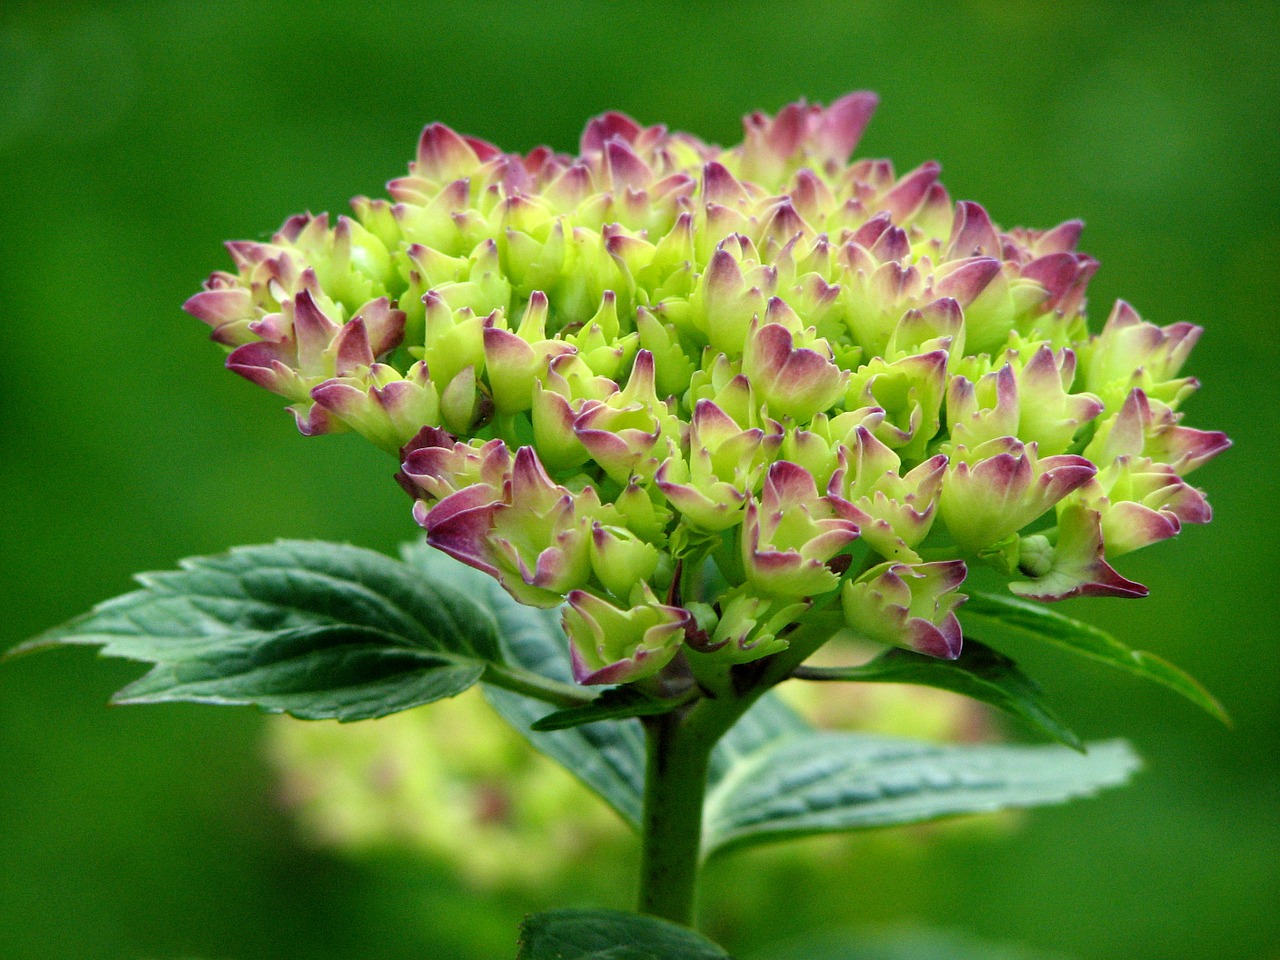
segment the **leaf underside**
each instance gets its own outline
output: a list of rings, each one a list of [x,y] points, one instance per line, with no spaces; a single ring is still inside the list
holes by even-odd
[[[746,760],[709,792],[704,827],[704,856],[722,850],[803,835],[914,823],[949,816],[1059,803],[1126,782],[1140,764],[1126,743],[1114,741],[1091,745],[1083,755],[1061,746],[943,745],[863,734],[817,731],[776,741]]]
[[[563,730],[587,723],[659,715],[670,712],[677,705],[672,701],[655,698],[633,687],[621,686],[604,689],[596,699],[585,705],[558,710],[541,717],[530,726],[536,732]]]

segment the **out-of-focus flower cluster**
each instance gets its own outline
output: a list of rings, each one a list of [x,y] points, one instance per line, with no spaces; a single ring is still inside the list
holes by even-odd
[[[445,861],[476,887],[546,890],[559,884],[625,888],[632,855],[630,833],[619,819],[591,798],[591,791],[558,765],[530,749],[473,689],[425,710],[404,711],[372,723],[298,722],[286,717],[271,718],[267,743],[284,806],[297,817],[303,834],[314,845],[355,856],[407,852]],[[820,727],[949,743],[999,741],[999,728],[985,705],[943,691],[906,685],[789,684],[779,691],[796,710]],[[1008,830],[1013,821],[1005,814],[919,825],[894,831],[869,831],[813,839],[803,845],[776,845],[774,857],[831,871],[833,882],[848,875],[848,848],[854,844],[862,855],[930,842],[936,835]],[[750,884],[770,889],[791,880],[753,870]]]
[[[598,862],[600,850],[616,848],[627,835],[621,823],[605,808],[589,801],[589,792],[564,769],[529,749],[473,690],[424,710],[407,711],[369,723],[343,725],[336,722],[298,723],[283,717],[270,725],[268,741],[272,760],[279,772],[283,804],[298,814],[304,832],[314,843],[355,853],[414,851],[445,859],[476,886],[538,886],[584,862]]]
[[[932,162],[899,176],[886,160],[849,161],[877,98],[854,92],[826,108],[801,103],[744,118],[745,141],[727,150],[613,113],[589,122],[576,157],[541,147],[519,156],[433,123],[424,131],[408,175],[389,183],[390,199],[355,198],[353,217],[293,216],[270,241],[229,243],[236,271],[215,273],[185,308],[211,326],[232,370],[287,398],[303,434],[354,429],[401,458],[400,479],[433,546],[497,578],[518,601],[548,607],[564,603],[579,681],[610,684],[652,677],[683,650],[695,670],[762,658],[786,646],[788,630],[814,607],[838,611],[857,634],[944,658],[958,656],[963,638],[955,614],[969,563],[984,561],[1005,575],[1014,593],[1045,601],[1080,595],[1144,596],[1146,588],[1119,575],[1110,560],[1211,518],[1205,498],[1182,477],[1229,445],[1224,434],[1184,427],[1179,407],[1198,384],[1180,371],[1201,330],[1187,323],[1156,327],[1121,301],[1096,334],[1086,329],[1085,290],[1098,262],[1075,249],[1082,224],[1002,231],[976,202],[952,202]]]

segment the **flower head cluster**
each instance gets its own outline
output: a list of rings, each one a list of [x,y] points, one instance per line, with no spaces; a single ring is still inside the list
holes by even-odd
[[[1200,331],[1187,323],[1158,328],[1119,302],[1098,334],[1086,329],[1085,290],[1098,262],[1075,249],[1082,225],[1074,220],[1049,230],[999,229],[976,202],[952,202],[932,162],[899,176],[886,160],[849,161],[877,98],[854,92],[826,108],[802,103],[745,118],[745,141],[728,150],[611,112],[589,122],[576,157],[541,148],[517,156],[434,123],[424,130],[408,175],[390,182],[388,199],[355,198],[353,217],[293,216],[269,242],[230,243],[235,271],[215,273],[186,305],[230,351],[228,367],[287,399],[303,434],[354,429],[401,458],[400,480],[432,545],[493,576],[520,602],[564,609],[578,676],[585,683],[619,683],[654,676],[682,652],[693,662],[740,663],[782,650],[793,625],[816,608],[835,610],[860,635],[944,658],[958,656],[963,638],[955,614],[968,564],[985,561],[1007,576],[1014,593],[1046,601],[1079,595],[1143,596],[1145,588],[1119,575],[1110,560],[1211,518],[1205,498],[1182,477],[1229,445],[1225,435],[1182,426],[1179,406],[1198,384],[1179,372]]]

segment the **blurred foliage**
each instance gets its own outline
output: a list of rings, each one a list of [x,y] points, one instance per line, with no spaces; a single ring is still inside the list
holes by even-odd
[[[820,934],[775,947],[752,960],[1066,960],[1064,956],[1028,950],[1008,944],[979,943],[963,934],[950,930],[943,931],[848,929]]]
[[[1095,318],[1121,295],[1156,322],[1200,321],[1208,330],[1189,367],[1207,386],[1189,407],[1192,425],[1228,430],[1238,446],[1194,477],[1214,499],[1216,524],[1122,561],[1122,571],[1152,586],[1148,601],[1072,601],[1066,609],[1191,670],[1221,698],[1238,723],[1228,732],[1169,694],[1036,648],[1013,650],[1084,737],[1129,736],[1149,762],[1137,785],[1093,801],[1034,813],[1020,832],[858,853],[832,883],[814,886],[804,856],[752,884],[763,850],[712,865],[705,892],[709,933],[744,955],[817,928],[866,924],[961,928],[975,936],[1093,960],[1269,960],[1280,937],[1280,714],[1277,609],[1275,250],[1280,246],[1280,212],[1272,182],[1280,121],[1280,8],[1269,2],[789,3],[392,3],[358,6],[272,2],[7,2],[0,12],[0,301],[6,317],[0,397],[0,645],[7,646],[126,588],[131,571],[167,567],[178,557],[286,536],[343,539],[385,550],[413,534],[407,502],[390,481],[392,463],[350,436],[304,442],[271,397],[225,373],[201,326],[177,309],[209,271],[226,265],[221,239],[264,236],[297,209],[335,209],[404,170],[420,126],[435,118],[513,149],[573,146],[584,118],[609,107],[732,142],[740,113],[869,86],[884,98],[860,151],[892,157],[901,170],[936,156],[954,196],[981,200],[1000,223],[1045,226],[1075,215],[1090,222],[1083,245],[1104,264],[1092,287]],[[263,719],[249,712],[185,706],[106,710],[104,700],[137,671],[68,651],[5,664],[0,677],[0,929],[11,960],[200,956],[210,960],[510,957],[520,915],[566,902],[561,890],[474,892],[447,867],[392,854],[353,863],[307,847],[279,807],[262,746]],[[583,865],[572,898],[581,906],[628,907],[633,892]]]

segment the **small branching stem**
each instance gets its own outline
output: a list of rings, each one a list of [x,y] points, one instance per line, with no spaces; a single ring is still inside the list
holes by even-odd
[[[485,683],[515,692],[560,708],[567,708],[585,705],[595,699],[595,694],[586,691],[581,686],[560,682],[519,667],[489,663],[480,679]]]

